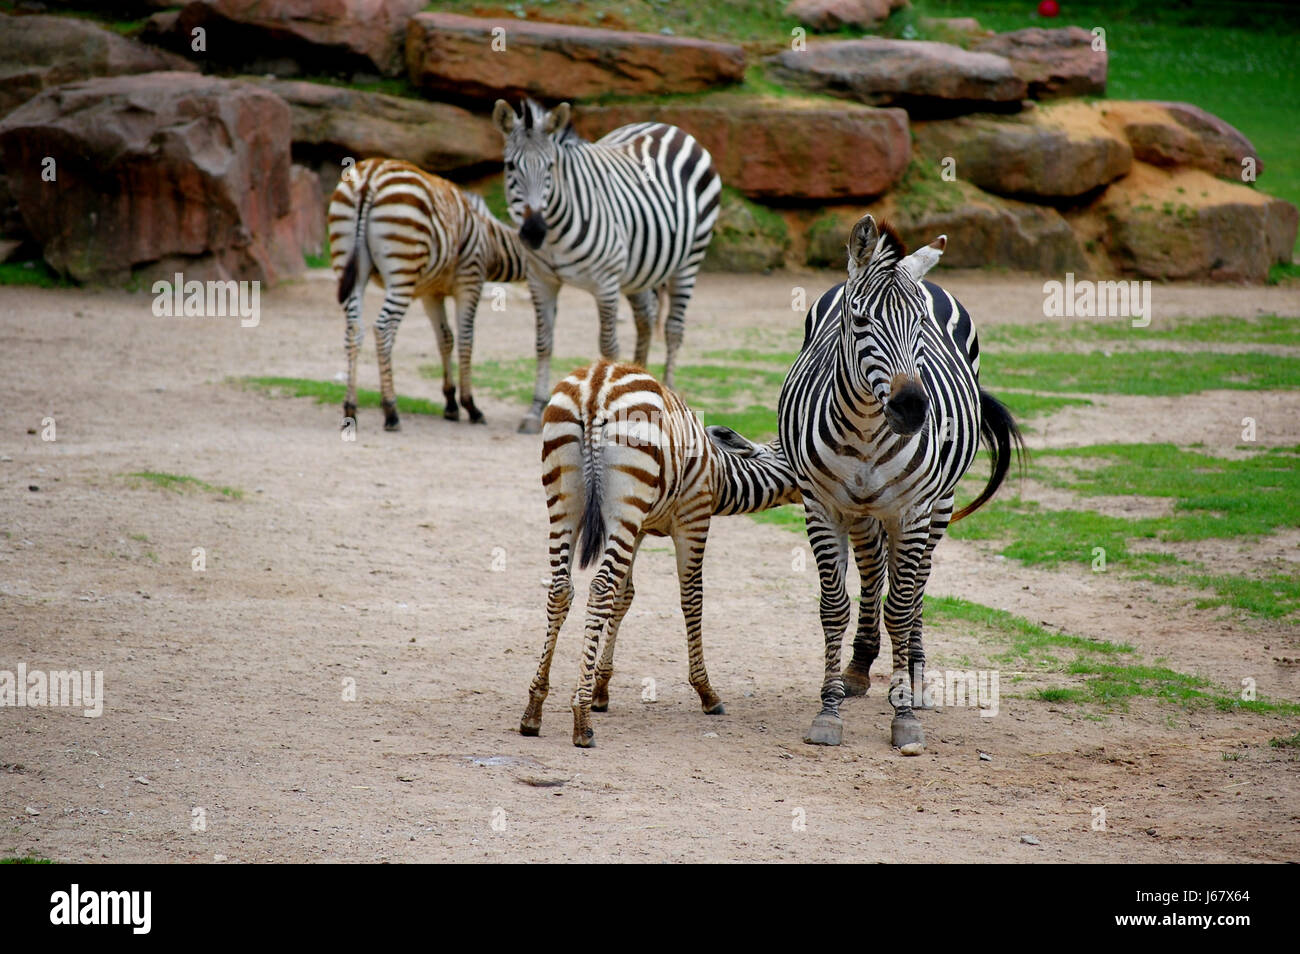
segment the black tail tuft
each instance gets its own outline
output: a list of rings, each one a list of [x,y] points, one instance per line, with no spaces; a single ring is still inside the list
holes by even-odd
[[[581,537],[580,552],[580,567],[585,569],[599,557],[603,549],[606,535],[606,530],[599,483],[588,485]]]
[[[339,279],[337,298],[339,304],[345,303],[353,293],[357,278],[357,249],[354,247],[347,259]]]
[[[990,500],[1001,485],[1009,470],[1013,448],[1022,471],[1026,454],[1021,433],[1008,408],[986,391],[980,388],[981,421],[980,436],[991,457],[992,469],[988,483],[976,499],[953,515],[951,522],[955,523],[974,512]]]

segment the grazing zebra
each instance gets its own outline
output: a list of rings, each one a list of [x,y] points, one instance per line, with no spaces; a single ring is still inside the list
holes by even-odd
[[[484,281],[509,282],[525,279],[524,254],[514,230],[494,218],[481,198],[402,160],[365,159],[344,174],[330,201],[328,221],[333,268],[338,279],[338,301],[345,307],[348,377],[343,417],[356,421],[357,358],[362,336],[362,296],[372,273],[386,290],[375,328],[386,431],[401,428],[392,376],[391,353],[398,327],[414,296],[421,297],[438,339],[443,369],[444,417],[454,421],[460,417],[451,373],[451,354],[455,339],[446,314],[444,297],[456,298],[460,400],[473,423],[485,422],[474,402],[471,387],[471,362],[475,316]]]
[[[658,314],[657,290],[665,286],[670,301],[665,326],[667,354],[663,384],[671,388],[688,303],[717,218],[721,184],[709,153],[691,136],[675,126],[650,122],[623,126],[594,143],[581,139],[570,124],[570,105],[565,102],[550,112],[527,100],[518,115],[505,100],[497,100],[492,120],[505,137],[505,188],[511,216],[520,226],[519,234],[532,253],[528,257],[528,280],[537,315],[537,373],[533,404],[520,426],[522,432],[537,433],[550,388],[550,365],[557,295],[566,281],[594,294],[600,317],[600,353],[606,360],[619,357],[615,325],[620,291],[629,298],[637,330],[635,363],[646,366],[652,329]]]
[[[908,755],[924,748],[924,733],[912,707],[912,687],[922,685],[924,661],[921,636],[922,600],[934,549],[950,522],[972,513],[992,497],[1008,471],[1012,449],[1024,453],[1019,431],[1007,409],[978,385],[979,345],[969,314],[950,294],[922,278],[945,248],[945,236],[908,257],[896,232],[867,215],[854,225],[849,243],[848,281],[823,294],[808,313],[804,344],[787,377],[779,399],[779,435],[805,504],[808,537],[819,569],[821,619],[826,643],[821,713],[814,719],[807,742],[838,746],[843,735],[839,709],[844,694],[865,694],[879,645],[880,605],[885,574],[890,588],[883,615],[893,646],[891,743]],[[972,462],[981,437],[992,456],[992,476],[976,499],[953,516],[955,487]],[[852,661],[841,676],[841,642],[851,611],[844,581],[850,544],[860,573],[862,593]]]
[[[702,565],[711,516],[754,512],[800,499],[778,445],[755,445],[726,427],[705,427],[681,399],[638,366],[602,361],[574,372],[558,384],[544,414],[542,466],[550,522],[549,547],[551,570],[546,641],[520,728],[523,735],[538,735],[555,645],[572,600],[571,567],[577,547],[583,569],[600,559],[590,587],[580,681],[572,700],[574,746],[594,745],[589,713],[606,709],[617,632],[633,600],[632,567],[644,535],[673,537],[688,644],[689,678],[707,714],[723,714],[723,704],[709,683],[701,643]],[[602,635],[606,642],[598,665],[596,656]]]

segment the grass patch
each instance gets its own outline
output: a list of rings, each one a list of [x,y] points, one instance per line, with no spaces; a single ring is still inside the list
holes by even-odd
[[[342,383],[296,378],[270,376],[272,377],[251,377],[240,379],[245,386],[268,392],[273,396],[312,397],[319,404],[342,404],[347,389]],[[397,405],[400,413],[438,415],[443,414],[443,405],[421,398],[406,397],[397,395]],[[379,391],[357,388],[357,407],[378,408],[381,404],[381,395]]]
[[[0,263],[0,286],[32,286],[46,288],[74,287],[75,283],[56,272],[40,259],[31,261]]]
[[[1300,749],[1300,730],[1289,737],[1277,737],[1270,739],[1270,746],[1277,748],[1295,748]]]
[[[1051,346],[1062,342],[1075,343],[1104,342],[1114,346],[1133,345],[1148,341],[1162,341],[1195,344],[1271,345],[1300,346],[1300,319],[1275,315],[1265,315],[1252,318],[1221,316],[1181,320],[1166,328],[1133,328],[1128,319],[1112,321],[1086,319],[1063,322],[1044,322],[1027,325],[995,325],[979,330],[981,344],[1009,348],[1037,345]]]
[[[1169,351],[1111,352],[1094,351],[1086,353],[1001,352],[991,361],[981,364],[981,384],[996,393],[1004,389],[1152,396],[1177,396],[1215,389],[1242,390],[1274,390],[1300,388],[1300,358],[1261,353],[1173,352]]]
[[[332,264],[332,260],[330,252],[326,251],[316,255],[308,253],[304,253],[304,260],[307,267],[311,269],[323,269],[330,268]]]
[[[1293,262],[1288,263],[1274,263],[1270,268],[1267,279],[1268,285],[1288,284],[1293,282],[1300,281],[1300,264]]]
[[[0,865],[22,865],[45,864],[53,864],[54,862],[49,859],[31,856],[11,857],[0,858]]]
[[[127,478],[151,483],[161,488],[178,492],[185,492],[191,490],[199,490],[235,500],[242,499],[243,491],[225,486],[216,486],[191,476],[159,472],[143,471],[126,474]]]

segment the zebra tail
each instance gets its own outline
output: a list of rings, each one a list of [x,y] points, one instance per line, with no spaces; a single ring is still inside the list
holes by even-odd
[[[603,510],[604,473],[601,447],[603,422],[597,419],[588,423],[584,435],[582,449],[584,478],[586,498],[580,545],[580,567],[585,569],[598,558],[604,548],[607,530]]]
[[[357,194],[357,214],[355,225],[354,243],[340,276],[337,294],[337,302],[342,305],[350,298],[355,288],[358,276],[358,256],[360,245],[364,240],[364,230],[369,211],[368,206],[368,182],[362,181]],[[348,174],[356,174],[352,169]]]
[[[1026,453],[1021,432],[1009,409],[981,387],[980,392],[981,420],[980,437],[991,457],[991,474],[988,483],[976,499],[953,515],[950,522],[954,523],[973,513],[990,500],[1000,487],[1009,470],[1013,449],[1022,472]]]

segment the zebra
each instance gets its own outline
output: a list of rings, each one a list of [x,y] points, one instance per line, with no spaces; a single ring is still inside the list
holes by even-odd
[[[456,298],[460,400],[472,423],[486,423],[471,394],[471,363],[475,317],[484,281],[511,282],[526,278],[524,253],[515,231],[495,218],[482,198],[408,162],[392,159],[364,159],[346,172],[332,195],[328,217],[332,265],[338,280],[338,299],[346,314],[347,389],[343,409],[346,427],[356,419],[357,358],[362,336],[362,296],[373,273],[386,291],[375,329],[386,431],[400,430],[390,357],[397,329],[414,296],[420,297],[438,338],[443,372],[444,418],[458,421],[459,409],[450,369],[455,338],[447,319],[444,297]]]
[[[818,567],[826,664],[819,712],[805,740],[811,744],[839,745],[844,731],[838,710],[844,695],[863,695],[869,686],[869,669],[879,650],[880,606],[886,573],[890,587],[883,614],[893,646],[891,743],[907,755],[924,750],[924,731],[913,709],[912,687],[923,685],[922,600],[934,549],[950,523],[971,514],[991,498],[1007,474],[1013,449],[1023,459],[1023,441],[1009,410],[979,386],[979,344],[968,312],[953,296],[923,277],[947,247],[944,236],[910,256],[894,229],[866,215],[855,224],[848,245],[848,280],[824,293],[808,311],[804,343],[783,385],[778,404],[779,438],[804,500],[807,533]],[[991,478],[974,501],[953,514],[955,486],[971,464],[981,438],[991,454]],[[844,581],[850,544],[862,581],[859,618],[850,665],[841,675],[841,641],[851,614]]]
[[[724,714],[724,705],[708,680],[701,640],[702,562],[712,516],[753,512],[800,500],[792,475],[777,444],[757,445],[721,425],[706,428],[681,398],[638,366],[601,360],[566,377],[556,387],[543,415],[542,482],[547,498],[551,576],[547,607],[547,636],[519,730],[525,736],[538,736],[554,648],[572,601],[571,567],[576,554],[583,569],[600,560],[590,586],[580,680],[572,699],[574,746],[593,747],[590,711],[606,711],[617,633],[633,599],[632,567],[645,535],[673,537],[687,637],[689,679],[706,714]],[[602,635],[605,641],[599,664],[596,656]]]
[[[535,304],[537,373],[532,406],[520,425],[520,432],[537,433],[550,388],[550,366],[557,296],[564,281],[582,287],[595,295],[600,321],[599,351],[606,360],[619,357],[615,325],[620,291],[629,299],[638,333],[634,362],[646,366],[652,329],[659,314],[659,291],[666,291],[668,314],[664,325],[667,353],[663,382],[671,389],[683,332],[685,312],[718,215],[721,185],[710,155],[692,136],[675,126],[647,121],[620,127],[594,143],[582,139],[570,125],[571,105],[564,102],[550,112],[528,99],[517,114],[505,100],[496,101],[492,120],[504,137],[505,187],[510,213],[528,250],[528,282]]]

